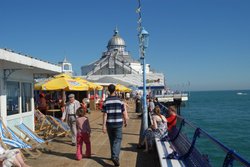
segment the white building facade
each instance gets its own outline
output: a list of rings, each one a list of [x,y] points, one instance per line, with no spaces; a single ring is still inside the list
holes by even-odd
[[[41,77],[41,76],[46,77],[56,74],[61,73],[61,67],[57,65],[43,61],[24,55],[16,53],[8,49],[0,49],[0,115],[6,125],[11,128],[18,124],[23,122],[30,128],[34,130],[34,111],[35,107],[34,100],[34,76]]]
[[[141,62],[132,58],[132,57],[128,51],[126,51],[126,46],[125,41],[121,37],[118,32],[117,27],[112,37],[108,42],[107,49],[107,51],[103,52],[101,58],[98,60],[87,65],[82,66],[81,69],[81,74],[84,75],[90,76],[91,75],[109,75],[130,74],[142,74],[142,67]],[[150,69],[150,65],[146,63],[146,73],[152,73]]]

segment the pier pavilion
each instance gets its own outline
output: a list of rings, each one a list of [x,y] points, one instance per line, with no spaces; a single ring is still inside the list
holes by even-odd
[[[100,83],[119,83],[129,87],[136,87],[142,90],[142,66],[140,61],[133,59],[130,53],[126,49],[126,45],[124,39],[120,36],[117,28],[116,28],[112,37],[108,42],[107,47],[107,51],[103,52],[101,58],[87,65],[81,66],[81,73],[83,77],[89,80]],[[165,78],[163,73],[156,73],[150,68],[150,64],[146,64],[147,83],[147,87],[153,95],[161,94],[164,89],[165,85]]]

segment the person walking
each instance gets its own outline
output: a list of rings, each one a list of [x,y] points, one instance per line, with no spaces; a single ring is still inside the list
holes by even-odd
[[[86,110],[82,109],[84,108],[79,108],[77,111],[77,115],[78,117],[76,121],[77,129],[77,144],[76,159],[81,161],[82,157],[89,158],[91,157],[91,148],[90,135],[91,131],[88,117],[84,116],[86,115]],[[82,153],[82,148],[83,142],[84,142],[86,146],[86,151],[84,156]]]
[[[67,97],[69,97],[69,102],[66,103],[65,110],[63,113],[63,115],[61,119],[63,122],[66,118],[66,120],[70,128],[72,137],[72,146],[75,146],[76,144],[76,137],[77,133],[76,124],[76,113],[77,109],[81,107],[80,103],[79,101],[75,99],[75,95],[73,94],[71,94]]]
[[[141,100],[141,95],[140,97],[139,93],[137,93],[135,99],[135,103],[136,105],[135,110],[136,108],[136,113],[141,113],[142,112],[141,109],[142,111]]]
[[[110,95],[105,101],[103,105],[102,111],[103,113],[103,133],[109,132],[108,133],[108,135],[110,143],[111,155],[111,159],[113,162],[115,166],[120,166],[119,159],[120,150],[122,138],[122,129],[123,123],[126,128],[127,124],[128,116],[123,103],[120,99],[120,98],[116,96],[115,91],[115,85],[111,84],[108,86],[108,90],[110,94]]]
[[[153,99],[150,98],[149,101],[148,108],[148,112],[152,114],[155,108],[155,103],[154,105]]]

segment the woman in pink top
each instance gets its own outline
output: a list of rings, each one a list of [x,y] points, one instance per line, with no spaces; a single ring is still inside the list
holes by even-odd
[[[84,157],[88,158],[91,157],[91,148],[90,135],[91,131],[89,121],[87,117],[85,116],[86,112],[84,111],[82,107],[80,107],[77,111],[77,113],[76,113],[78,117],[76,120],[77,130],[77,145],[76,158],[77,160],[81,160]],[[84,156],[82,153],[82,149],[83,141],[86,145],[86,151]]]

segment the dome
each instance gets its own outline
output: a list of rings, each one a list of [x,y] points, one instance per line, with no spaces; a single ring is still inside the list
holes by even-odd
[[[125,42],[119,35],[117,28],[116,29],[114,32],[114,33],[113,37],[109,40],[107,48],[110,48],[115,46],[116,48],[116,46],[119,47],[120,46],[125,47]]]

